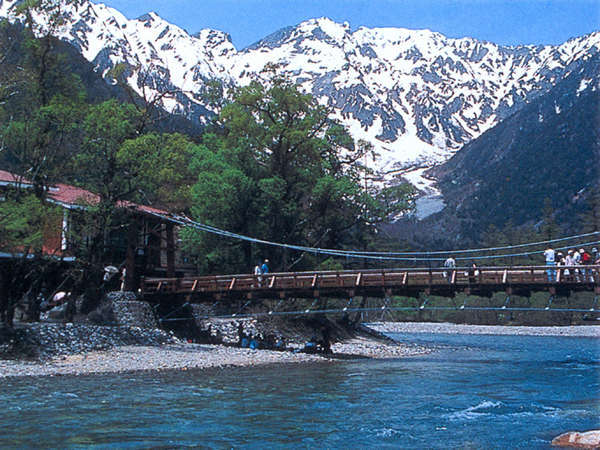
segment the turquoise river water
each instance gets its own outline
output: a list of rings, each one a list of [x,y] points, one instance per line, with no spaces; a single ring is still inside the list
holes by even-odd
[[[486,448],[548,448],[551,439],[564,431],[600,429],[600,340],[592,338],[423,334],[392,335],[400,341],[429,345],[436,349],[432,354],[408,359],[343,361],[334,364],[288,365],[203,371],[179,371],[91,376],[6,379],[0,381],[0,447],[68,447],[131,448],[200,446],[206,448]]]

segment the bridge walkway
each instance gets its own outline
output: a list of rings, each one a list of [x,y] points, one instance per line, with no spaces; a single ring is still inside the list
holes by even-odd
[[[448,296],[463,292],[474,295],[490,295],[496,292],[505,292],[509,295],[525,295],[537,291],[546,291],[553,295],[567,294],[574,291],[590,291],[600,295],[600,266],[551,267],[547,266],[503,266],[499,267],[481,267],[474,271],[464,268],[449,269],[441,268],[410,268],[272,273],[264,275],[241,274],[175,278],[142,278],[141,283],[141,294],[150,300],[153,296],[182,295],[192,302],[229,299],[234,300],[260,298],[268,299],[299,298],[351,298],[357,296],[387,298],[395,295],[417,297],[422,294]],[[552,271],[553,281],[548,281],[548,270]]]

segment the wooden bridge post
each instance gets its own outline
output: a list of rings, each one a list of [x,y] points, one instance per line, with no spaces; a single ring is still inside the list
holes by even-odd
[[[129,291],[136,291],[136,280],[135,259],[137,247],[138,233],[138,224],[137,220],[134,216],[130,215],[127,236],[127,244],[125,268],[124,290]]]
[[[170,222],[166,224],[166,251],[167,267],[166,274],[169,279],[175,277],[175,246],[174,227],[173,223]]]

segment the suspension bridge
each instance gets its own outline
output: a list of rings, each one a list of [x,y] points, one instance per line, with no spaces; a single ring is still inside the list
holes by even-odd
[[[228,305],[229,312],[218,317],[231,317],[285,315],[334,314],[368,311],[453,310],[529,311],[549,311],[576,312],[597,314],[600,295],[600,265],[553,266],[530,265],[526,266],[500,266],[441,268],[412,268],[268,273],[261,275],[241,274],[170,278],[141,278],[140,294],[149,301],[178,298],[183,304],[204,303]],[[258,239],[234,233],[194,221],[184,216],[160,215],[163,221],[232,239],[323,256],[407,264],[439,264],[451,256],[459,263],[486,262],[517,257],[538,257],[545,252],[536,248],[553,245],[556,251],[599,245],[599,231],[543,241],[484,248],[458,250],[386,252],[329,249],[280,243]],[[428,306],[430,296],[454,297],[458,294],[489,297],[498,292],[506,293],[504,304],[491,306],[467,305],[466,299],[461,305],[443,306]],[[590,292],[594,301],[584,307],[553,307],[553,301],[558,296],[567,296],[574,292]],[[534,292],[548,292],[548,303],[542,308],[511,305],[511,296],[529,296]],[[424,299],[418,306],[399,306],[391,300],[396,296]],[[290,299],[307,299],[310,306],[292,310],[285,308]],[[320,308],[323,299],[346,300],[345,306],[338,308]],[[379,300],[376,307],[356,306],[356,297]],[[276,300],[276,306],[265,304],[269,300]]]
[[[562,266],[553,270],[553,281],[548,281],[548,266],[522,266],[518,267],[491,267],[479,268],[475,271],[468,268],[444,269],[422,269],[414,268],[367,270],[299,272],[275,273],[264,275],[250,275],[246,274],[175,278],[144,278],[141,284],[141,293],[147,300],[180,297],[187,303],[215,303],[229,304],[236,312],[221,317],[276,315],[340,314],[352,312],[396,310],[458,310],[537,311],[600,312],[597,308],[600,294],[600,266]],[[464,293],[468,296],[490,296],[497,292],[506,292],[506,302],[497,306],[458,305],[444,307],[427,305],[427,297],[432,296],[454,297],[459,293]],[[594,294],[594,302],[588,308],[552,308],[552,302],[556,295],[566,296],[573,292],[590,292]],[[510,297],[514,295],[527,296],[540,290],[549,294],[547,306],[543,308],[517,307],[510,304]],[[257,311],[256,307],[264,300],[278,300],[280,308],[290,299],[302,299],[313,300],[311,307],[289,311],[279,308],[270,309],[265,305]],[[426,299],[419,307],[389,306],[393,296],[420,298]],[[322,309],[315,308],[322,298],[348,300],[346,307]],[[356,297],[379,299],[378,307],[353,307],[352,302]],[[252,314],[244,310],[251,305],[255,308]],[[564,275],[578,272],[578,278]]]

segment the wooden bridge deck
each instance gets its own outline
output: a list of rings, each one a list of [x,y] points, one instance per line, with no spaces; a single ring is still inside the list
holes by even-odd
[[[141,291],[144,297],[171,295],[184,295],[191,301],[219,299],[286,298],[317,298],[321,297],[346,298],[357,296],[388,297],[393,295],[416,296],[422,293],[449,296],[462,292],[477,295],[489,295],[495,292],[526,295],[533,291],[547,291],[554,295],[574,291],[590,291],[600,294],[600,266],[586,266],[551,268],[556,273],[556,281],[548,282],[547,266],[516,266],[512,267],[479,267],[476,274],[470,273],[468,268],[446,269],[393,269],[275,273],[259,276],[247,274],[207,276],[179,278],[144,278],[141,282]],[[573,274],[575,270],[580,271],[578,277],[583,278],[581,271],[586,270],[586,281],[578,281],[574,275],[565,276],[566,268]]]

